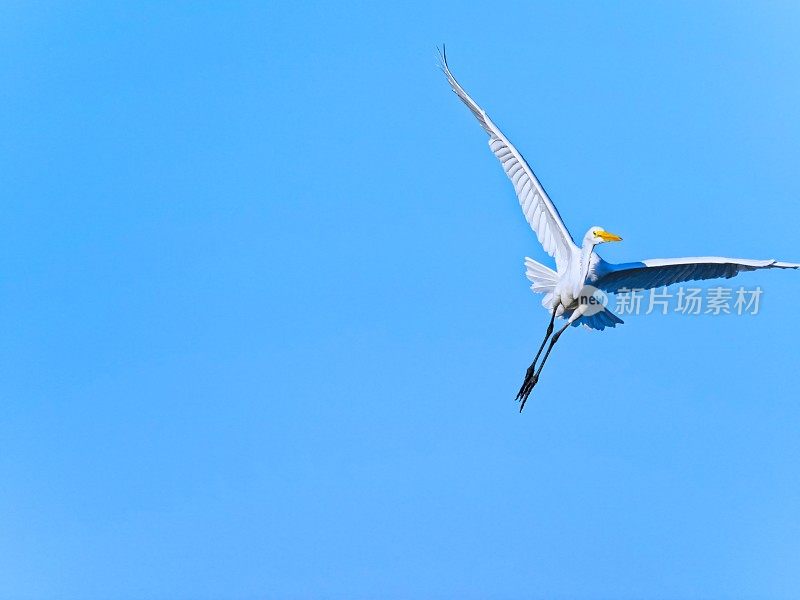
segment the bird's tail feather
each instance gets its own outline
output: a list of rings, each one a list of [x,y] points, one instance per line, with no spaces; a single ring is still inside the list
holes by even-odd
[[[558,274],[548,267],[526,256],[525,260],[526,272],[526,277],[532,282],[531,289],[536,293],[547,293],[552,291],[555,287],[558,280]]]
[[[597,313],[588,316],[584,316],[575,321],[572,325],[575,326],[582,325],[588,329],[603,330],[608,327],[613,328],[618,324],[624,324],[623,320],[613,313],[607,308],[605,308]]]

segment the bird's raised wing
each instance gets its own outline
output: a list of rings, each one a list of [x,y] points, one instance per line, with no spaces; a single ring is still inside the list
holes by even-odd
[[[514,185],[524,215],[546,252],[555,259],[558,271],[562,273],[574,252],[579,252],[556,208],[526,161],[488,116],[484,110],[473,100],[455,79],[448,66],[445,53],[441,52],[441,66],[453,90],[479,121],[481,125],[490,136],[489,147],[500,161],[507,175]]]
[[[621,290],[648,289],[687,281],[720,278],[731,278],[741,272],[773,268],[784,268],[799,269],[800,265],[772,260],[758,260],[716,257],[689,257],[672,259],[650,259],[639,262],[620,264],[612,264],[602,261],[597,270],[596,278],[590,284],[608,293],[616,293]]]

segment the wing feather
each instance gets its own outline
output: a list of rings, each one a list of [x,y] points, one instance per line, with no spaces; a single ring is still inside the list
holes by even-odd
[[[623,289],[647,289],[684,282],[720,278],[731,278],[742,272],[773,268],[782,268],[799,269],[800,265],[772,260],[759,260],[717,257],[691,257],[672,259],[650,259],[640,262],[620,264],[605,263],[595,279],[589,283],[608,293],[616,293]]]
[[[578,249],[565,226],[557,210],[532,170],[522,156],[492,121],[485,112],[467,93],[455,79],[448,66],[445,53],[441,52],[441,66],[453,90],[463,103],[467,106],[490,137],[489,144],[491,150],[501,163],[508,177],[514,186],[523,214],[546,252],[555,259],[558,271],[563,272],[572,256]]]

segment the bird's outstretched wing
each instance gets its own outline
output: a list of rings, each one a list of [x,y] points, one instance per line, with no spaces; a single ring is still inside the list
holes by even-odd
[[[608,293],[616,293],[621,290],[648,289],[687,281],[720,278],[731,278],[741,272],[772,268],[784,268],[799,269],[800,265],[772,260],[757,260],[717,257],[689,257],[672,259],[650,259],[639,262],[620,264],[611,264],[603,261],[598,267],[597,277],[590,284]]]
[[[481,107],[472,99],[454,77],[448,66],[444,48],[440,55],[442,68],[453,90],[479,121],[481,125],[490,136],[489,147],[500,161],[507,175],[514,185],[524,215],[546,252],[555,259],[558,271],[562,272],[568,263],[573,252],[579,252],[557,210],[532,170],[521,155],[492,121]]]

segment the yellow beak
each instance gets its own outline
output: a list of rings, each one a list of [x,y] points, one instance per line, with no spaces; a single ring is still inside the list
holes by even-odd
[[[607,242],[611,242],[622,241],[621,237],[615,234],[609,232],[603,231],[599,231],[596,235],[602,239]]]

